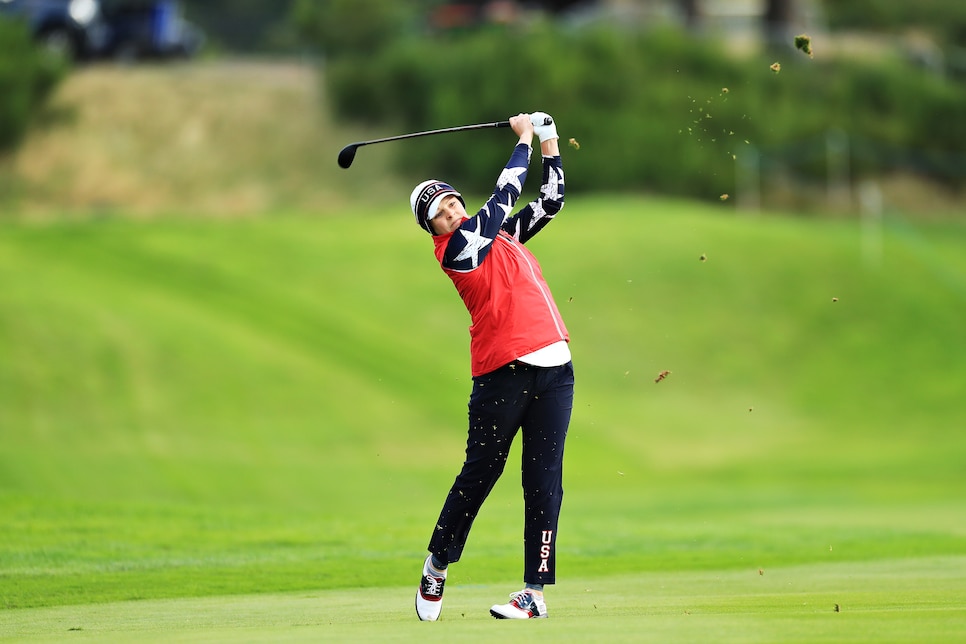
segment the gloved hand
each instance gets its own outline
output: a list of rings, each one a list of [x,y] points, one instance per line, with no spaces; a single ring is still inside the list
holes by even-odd
[[[551,139],[559,138],[556,129],[555,123],[550,115],[544,112],[533,112],[530,116],[534,128],[534,132],[538,137],[541,142]],[[544,124],[548,122],[550,124]]]

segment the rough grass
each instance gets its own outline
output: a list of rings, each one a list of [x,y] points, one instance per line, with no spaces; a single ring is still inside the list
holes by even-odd
[[[373,137],[358,129],[333,128],[322,104],[318,68],[307,63],[249,60],[218,60],[171,65],[115,66],[104,64],[81,68],[68,78],[22,149],[0,166],[4,209],[34,216],[96,215],[153,216],[187,212],[222,217],[291,210],[319,212],[334,212],[361,198],[385,202],[385,195],[398,192],[393,180],[385,171],[385,149],[363,149],[351,173],[336,167],[337,152],[347,143]]]

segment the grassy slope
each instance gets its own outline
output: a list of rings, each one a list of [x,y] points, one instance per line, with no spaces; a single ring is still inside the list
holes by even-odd
[[[229,222],[100,220],[59,224],[4,224],[0,242],[0,494],[0,565],[4,606],[19,607],[148,598],[408,583],[461,452],[467,391],[465,313],[403,207],[397,214],[347,213],[344,218],[278,217]],[[561,575],[575,578],[638,571],[721,570],[966,554],[962,509],[963,405],[964,230],[959,226],[888,227],[880,267],[862,264],[858,228],[850,223],[734,217],[680,202],[574,198],[565,216],[534,243],[570,326],[580,385],[569,445]],[[470,585],[519,578],[519,488],[511,466],[479,518],[459,580]],[[356,566],[378,566],[380,575],[361,579],[349,573]],[[653,378],[664,368],[673,373],[658,385]]]

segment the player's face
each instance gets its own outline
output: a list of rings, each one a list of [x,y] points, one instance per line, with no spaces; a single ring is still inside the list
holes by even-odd
[[[434,230],[437,235],[442,235],[450,233],[456,230],[467,216],[465,209],[460,199],[453,195],[448,195],[442,199],[438,207],[436,216],[430,222]]]

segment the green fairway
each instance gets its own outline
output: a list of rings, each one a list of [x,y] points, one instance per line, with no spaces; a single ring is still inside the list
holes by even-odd
[[[486,609],[520,586],[522,559],[518,450],[478,519],[463,560],[451,569],[443,624],[416,623],[411,598],[432,525],[462,457],[468,392],[468,316],[403,200],[393,212],[348,212],[343,216],[280,215],[229,221],[181,218],[141,221],[108,218],[56,223],[0,222],[0,636],[226,639],[439,639],[499,636],[508,626],[490,621]],[[564,640],[739,641],[948,641],[966,630],[966,338],[966,226],[956,221],[916,223],[889,217],[878,234],[853,221],[742,215],[688,202],[575,196],[556,222],[532,242],[571,332],[578,389],[567,454],[557,587],[547,590],[551,620],[528,627]]]
[[[492,620],[485,609],[499,591],[492,586],[453,586],[448,592],[440,623],[419,623],[411,613],[413,586],[129,602],[93,606],[26,609],[10,613],[10,633],[21,637],[91,641],[231,641],[413,641],[494,640],[505,637],[575,642],[641,641],[646,642],[818,642],[951,641],[966,625],[966,582],[961,573],[966,557],[850,564],[820,564],[763,571],[646,573],[566,581],[555,589],[556,602],[550,619],[525,625]]]

